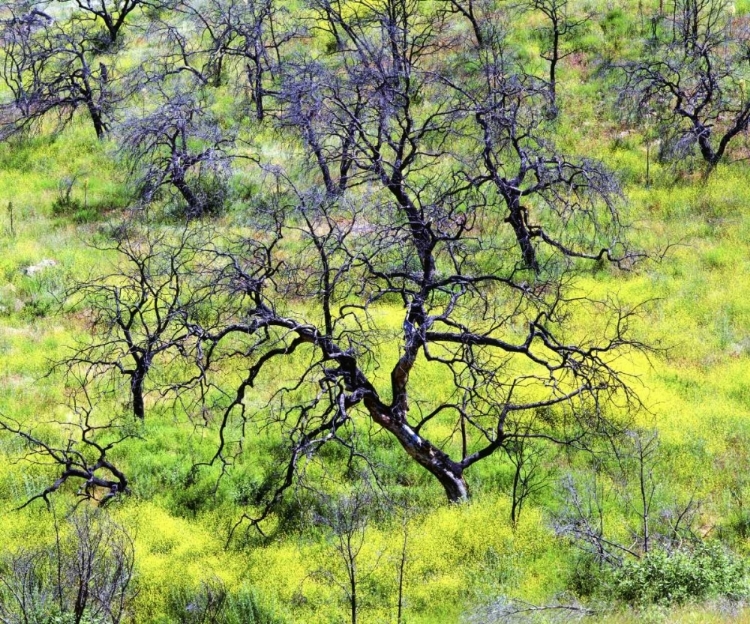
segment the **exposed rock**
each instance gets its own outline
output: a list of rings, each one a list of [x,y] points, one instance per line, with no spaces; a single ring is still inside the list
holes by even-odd
[[[50,259],[42,259],[38,264],[28,266],[24,271],[27,276],[32,276],[48,268],[53,267],[57,265],[57,261]]]

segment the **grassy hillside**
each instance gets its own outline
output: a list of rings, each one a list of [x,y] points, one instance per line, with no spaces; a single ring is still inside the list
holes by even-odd
[[[229,430],[244,446],[226,475],[219,461],[209,466],[219,439],[218,422],[151,395],[147,419],[127,425],[129,438],[111,452],[129,477],[130,491],[100,509],[90,500],[77,503],[75,482],[44,500],[23,504],[55,481],[60,469],[15,431],[0,431],[0,581],[19,577],[22,557],[33,553],[31,568],[44,572],[81,541],[69,519],[89,512],[115,522],[133,543],[134,570],[125,620],[137,622],[349,622],[348,582],[343,535],[354,541],[359,578],[360,622],[503,622],[515,608],[521,621],[595,621],[748,622],[746,557],[750,554],[750,196],[745,136],[740,136],[727,159],[707,177],[697,162],[655,163],[656,139],[618,114],[615,79],[603,69],[602,58],[624,62],[642,23],[638,6],[574,6],[576,12],[596,11],[578,35],[578,51],[561,62],[554,140],[568,151],[600,160],[622,180],[622,212],[632,246],[651,255],[626,270],[599,261],[573,273],[570,292],[639,309],[630,329],[651,350],[623,355],[616,363],[643,404],[639,411],[626,411],[616,401],[607,407],[625,432],[595,441],[587,451],[533,444],[526,469],[530,492],[514,522],[510,519],[517,455],[503,451],[467,471],[472,500],[449,505],[439,484],[389,437],[364,423],[369,462],[384,474],[382,491],[346,451],[333,446],[305,460],[304,476],[257,529],[242,521],[268,472],[283,462],[276,429],[263,423],[274,386],[306,365],[305,352],[264,372],[265,387],[246,399],[258,422]],[[119,156],[117,135],[98,141],[81,112],[61,131],[51,118],[0,145],[0,413],[4,422],[61,444],[77,435],[71,400],[75,384],[54,366],[94,332],[89,305],[65,298],[72,284],[115,268],[122,259],[101,244],[123,222],[154,232],[180,232],[185,224],[180,202],[166,196],[145,208],[134,199],[132,176]],[[229,81],[212,92],[211,110],[225,127],[239,128],[241,155],[261,155],[274,165],[289,164],[301,151],[300,140],[276,127],[236,123],[234,104],[243,99]],[[219,236],[253,232],[252,215],[264,198],[265,175],[252,159],[233,162],[224,209],[188,225],[196,229],[209,224]],[[583,553],[572,529],[576,501],[596,519],[606,538],[632,549],[631,568],[612,567]],[[668,552],[686,552],[676,573],[663,560],[651,577],[638,546],[645,515],[654,534],[672,528],[685,542],[669,544]],[[541,71],[538,13],[519,14],[511,37],[531,71]],[[412,374],[416,394],[438,397],[450,381],[445,369],[425,364]],[[403,305],[396,299],[373,307],[373,327],[384,334],[401,332]],[[595,305],[572,323],[571,339],[599,330],[606,320]],[[103,415],[119,413],[129,397],[101,394],[94,408]],[[150,44],[146,36],[132,36],[129,64]],[[436,433],[457,446],[451,422],[436,421]],[[313,305],[291,295],[282,305],[297,312]],[[376,353],[396,358],[400,344],[383,341]],[[294,238],[285,240],[290,258],[306,249]],[[737,20],[746,20],[750,7],[738,3],[732,7]],[[387,386],[388,369],[372,372],[377,384]],[[549,611],[525,611],[527,605],[566,605]],[[246,372],[228,368],[220,373],[229,381]],[[606,446],[616,439],[621,455]]]

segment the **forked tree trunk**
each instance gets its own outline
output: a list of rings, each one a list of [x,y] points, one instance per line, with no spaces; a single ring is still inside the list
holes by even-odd
[[[463,469],[458,463],[454,461],[444,452],[414,433],[408,426],[403,425],[402,430],[396,437],[409,455],[418,463],[432,474],[441,484],[449,502],[458,503],[467,501],[469,497],[469,491],[463,473]]]
[[[449,501],[454,503],[465,502],[469,497],[469,490],[463,474],[463,468],[459,463],[454,461],[443,451],[414,432],[412,428],[401,419],[397,418],[391,413],[384,413],[380,406],[366,405],[374,421],[395,436],[408,455],[429,472],[440,482]]]

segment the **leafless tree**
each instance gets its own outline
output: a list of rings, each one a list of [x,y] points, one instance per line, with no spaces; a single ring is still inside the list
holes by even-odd
[[[348,495],[328,500],[324,506],[326,510],[317,517],[317,522],[328,529],[335,557],[328,566],[319,569],[313,574],[316,578],[340,588],[346,598],[351,624],[357,624],[359,614],[364,603],[363,589],[369,579],[376,571],[380,559],[368,566],[363,565],[361,554],[366,541],[368,525],[376,511],[377,503],[374,494],[363,486]]]
[[[742,20],[734,20],[728,4],[722,0],[674,0],[668,13],[655,18],[651,37],[645,41],[641,58],[624,66],[627,78],[624,90],[624,101],[629,102],[637,117],[644,120],[648,116],[656,122],[661,140],[660,156],[665,160],[681,159],[697,150],[710,173],[724,157],[732,140],[746,132],[750,123],[750,104],[746,98],[745,83],[748,76],[746,59],[750,34]]]
[[[226,182],[233,138],[223,130],[192,80],[177,79],[177,86],[161,85],[150,93],[156,104],[141,112],[135,108],[117,129],[120,140],[119,152],[136,181],[138,196],[145,205],[151,203],[161,189],[173,189],[185,206],[184,213],[190,219],[221,211],[225,198]]]
[[[81,385],[71,400],[71,415],[65,422],[55,421],[39,422],[35,428],[29,429],[8,417],[0,416],[0,430],[17,436],[25,442],[26,449],[21,461],[45,468],[57,476],[52,483],[27,500],[21,507],[25,507],[34,501],[40,499],[50,506],[49,496],[70,482],[79,484],[76,494],[80,501],[91,501],[103,506],[119,494],[129,492],[129,483],[127,477],[111,459],[112,451],[122,442],[137,435],[132,426],[116,416],[103,416],[95,411],[85,385]],[[60,435],[49,434],[50,425],[56,425]]]
[[[557,519],[558,532],[573,539],[575,544],[594,557],[598,563],[619,566],[626,559],[637,559],[646,555],[657,546],[668,551],[680,548],[684,543],[698,540],[694,530],[700,506],[694,495],[680,499],[668,486],[658,479],[663,458],[655,432],[632,430],[626,432],[611,445],[611,454],[597,457],[595,468],[582,483],[569,476],[563,481],[564,505]],[[608,507],[617,509],[628,534],[617,535],[613,523],[606,523],[604,510]]]
[[[129,617],[135,593],[132,582],[134,570],[134,546],[132,538],[124,528],[97,512],[85,509],[72,516],[64,527],[55,523],[56,538],[50,547],[23,547],[14,553],[5,553],[0,561],[0,621],[4,624],[27,624],[53,621],[58,616],[74,624],[93,621],[114,624],[124,621]]]
[[[546,21],[543,33],[545,40],[541,55],[548,64],[548,83],[550,94],[550,110],[553,115],[557,115],[557,95],[558,67],[561,61],[577,52],[576,48],[571,46],[569,40],[578,34],[591,20],[591,15],[586,14],[579,16],[572,15],[572,8],[568,0],[529,0],[528,8],[542,14]]]
[[[633,551],[611,536],[605,523],[605,506],[613,497],[613,488],[598,468],[588,474],[584,482],[576,482],[571,475],[567,477],[561,483],[565,505],[555,520],[557,533],[569,538],[588,555],[592,556],[598,565],[607,564],[619,566],[625,553],[638,557],[637,551]]]
[[[280,72],[282,46],[297,36],[300,29],[298,25],[291,24],[286,11],[273,0],[205,0],[201,2],[183,2],[179,6],[195,25],[205,48],[204,56],[206,67],[203,73],[212,77],[212,82],[218,86],[229,63],[238,66],[239,74],[244,77],[254,105],[256,118],[262,122],[266,113],[264,102],[267,95],[276,93],[270,84],[274,76]]]
[[[218,624],[225,621],[224,612],[227,608],[230,598],[230,594],[224,582],[218,576],[202,580],[198,589],[191,592],[185,591],[183,595],[174,595],[171,600],[176,603],[174,610],[180,624]]]
[[[300,58],[278,96],[285,109],[278,115],[296,149],[270,163],[259,156],[259,189],[241,232],[188,234],[119,249],[123,263],[104,290],[81,288],[103,312],[93,316],[94,343],[72,360],[96,376],[100,370],[122,375],[133,391],[139,357],[154,396],[186,402],[188,411],[214,426],[218,445],[210,463],[227,469],[253,432],[278,441],[268,474],[242,519],[256,525],[269,516],[310,462],[327,456],[320,450],[337,444],[378,474],[379,466],[370,460],[372,438],[383,433],[440,484],[450,502],[468,499],[467,470],[521,438],[582,448],[615,426],[615,415],[639,403],[617,364],[625,352],[646,348],[630,335],[630,321],[637,312],[610,300],[591,300],[574,291],[576,272],[592,260],[618,258],[609,246],[596,253],[582,250],[600,242],[595,215],[584,199],[611,179],[598,167],[558,156],[541,134],[541,109],[524,101],[549,94],[515,76],[501,75],[491,56],[481,64],[484,83],[448,81],[443,56],[456,61],[445,21],[451,13],[421,11],[417,0],[388,0],[381,5],[314,0],[315,23],[332,43],[330,54],[318,59]],[[209,131],[193,130],[202,120],[186,94],[176,107],[134,122],[135,138],[128,145],[138,162],[153,162],[158,184],[174,184],[196,153],[216,154],[225,145]],[[529,236],[545,243],[545,262],[538,262],[531,242],[524,262],[518,262],[519,237],[506,234],[495,200],[505,190],[510,214],[526,220],[519,200],[532,195],[559,219],[554,239],[541,224],[522,222]],[[454,148],[457,141],[477,147],[467,162]],[[596,327],[580,327],[576,319],[596,317]],[[500,174],[508,155],[518,172]],[[305,74],[320,95],[302,91]],[[158,255],[156,275],[148,268]]]
[[[101,56],[102,49],[98,30],[84,20],[68,19],[43,11],[44,6],[24,0],[13,0],[0,9],[0,57],[2,61],[1,78],[8,92],[0,100],[0,134],[7,135],[27,127],[52,113],[56,114],[61,125],[67,123],[78,109],[86,110],[98,138],[102,138],[110,128],[115,107],[126,95],[129,90],[124,79],[108,57]]]
[[[578,622],[585,622],[588,618],[598,615],[598,611],[571,599],[569,602],[556,601],[549,604],[538,605],[519,600],[501,598],[472,614],[467,620],[470,624],[542,624],[570,624]]]
[[[548,454],[548,450],[546,445],[527,440],[522,433],[506,445],[505,449],[513,470],[511,489],[511,508],[510,519],[514,527],[518,524],[525,503],[531,498],[543,491],[550,485],[551,477],[546,469],[545,460]]]
[[[475,187],[492,189],[495,201],[501,202],[506,209],[505,220],[512,228],[524,266],[538,272],[550,254],[608,261],[627,268],[639,255],[626,247],[618,212],[619,188],[615,177],[599,162],[566,154],[557,148],[552,141],[550,124],[556,113],[548,83],[526,72],[509,47],[501,14],[489,29],[481,18],[481,26],[474,26],[474,40],[468,52],[473,62],[467,64],[464,60],[443,78],[460,98],[459,108],[464,114],[467,123],[462,129],[473,143],[465,169],[466,179]],[[476,21],[484,16],[475,8],[470,15]]]
[[[169,0],[53,0],[58,4],[62,5],[69,9],[77,10],[81,16],[105,27],[111,45],[116,44],[121,38],[121,32],[129,17],[133,17],[135,13],[147,10],[155,11],[168,8],[170,4]]]
[[[169,361],[178,355],[180,343],[189,336],[183,324],[192,314],[202,314],[210,305],[210,289],[192,288],[195,281],[192,274],[201,252],[196,247],[195,232],[183,231],[176,237],[163,232],[147,232],[142,238],[126,226],[109,238],[93,244],[91,249],[101,252],[116,252],[119,256],[117,264],[89,279],[75,282],[70,288],[68,304],[71,308],[84,307],[90,324],[104,331],[96,340],[82,342],[58,366],[74,389],[85,388],[87,393],[97,392],[96,401],[115,401],[128,395],[127,411],[140,420],[145,419],[147,398],[154,389],[147,387],[147,376],[156,361]],[[175,323],[176,317],[181,317],[183,321]],[[121,387],[124,379],[127,387]]]
[[[265,119],[267,96],[276,94],[274,83],[281,72],[283,46],[296,37],[301,29],[297,20],[293,20],[285,9],[272,0],[184,0],[175,3],[173,10],[152,21],[149,37],[159,42],[150,57],[155,68],[150,74],[159,77],[188,72],[203,85],[217,87],[224,83],[242,85],[254,107],[257,121]]]

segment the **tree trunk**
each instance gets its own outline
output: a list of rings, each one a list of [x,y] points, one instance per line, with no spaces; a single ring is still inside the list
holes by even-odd
[[[102,118],[101,112],[100,112],[98,107],[91,101],[87,101],[86,105],[88,110],[98,139],[101,140],[106,133],[107,128]]]
[[[407,540],[408,536],[406,520],[404,526],[403,539],[398,570],[398,594],[397,607],[397,620],[396,624],[403,624],[403,606],[405,574],[407,554]]]
[[[694,130],[702,157],[708,166],[708,170],[711,171],[715,168],[718,163],[721,154],[717,154],[713,149],[710,142],[711,134],[711,130],[701,123],[694,123]]]
[[[133,406],[133,414],[142,421],[145,417],[145,404],[143,396],[143,386],[145,373],[137,369],[131,377],[131,390]]]
[[[396,436],[409,455],[434,476],[441,484],[449,502],[454,503],[466,502],[469,498],[469,490],[463,475],[463,468],[442,451],[411,431],[409,427],[404,424],[404,429],[408,431],[407,436],[420,442],[404,442],[401,436]]]
[[[357,600],[357,587],[355,566],[355,562],[351,562],[350,577],[350,606],[351,624],[357,624],[357,613],[358,609]]]
[[[265,115],[263,97],[264,97],[264,93],[262,81],[262,71],[260,66],[258,66],[255,73],[255,81],[254,88],[255,94],[256,116],[259,121],[263,121]]]
[[[521,501],[518,492],[523,462],[519,460],[516,466],[512,487],[511,505],[511,522],[514,528],[517,524],[518,518],[520,514]]]
[[[202,216],[203,212],[203,207],[197,196],[193,192],[182,176],[172,174],[172,181],[174,185],[180,193],[188,205],[188,216],[194,218]]]
[[[463,468],[459,463],[454,461],[444,452],[417,434],[413,430],[403,419],[395,417],[392,413],[384,413],[378,406],[367,405],[369,411],[375,422],[394,435],[407,453],[420,465],[431,473],[442,485],[449,502],[457,503],[467,501],[469,497],[469,490],[463,475]]]
[[[538,272],[539,266],[535,249],[532,243],[531,236],[527,223],[526,214],[526,209],[520,204],[520,197],[515,195],[505,198],[509,209],[509,214],[506,220],[512,226],[519,245],[521,250],[523,261],[526,267]]]
[[[560,45],[559,41],[560,37],[559,27],[556,20],[554,21],[553,32],[552,51],[550,60],[549,75],[549,82],[550,96],[552,108],[551,113],[554,119],[558,114],[556,96],[556,71],[560,53],[559,49]]]

